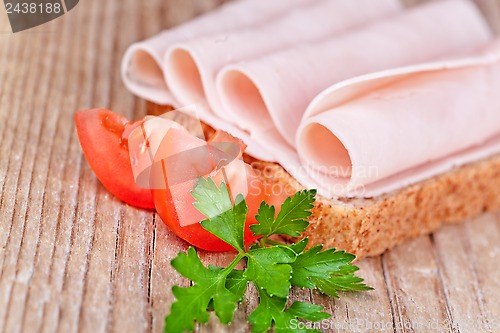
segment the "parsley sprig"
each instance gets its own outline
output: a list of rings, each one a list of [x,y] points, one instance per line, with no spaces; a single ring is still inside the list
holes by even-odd
[[[316,195],[316,190],[306,190],[298,192],[292,197],[287,198],[276,216],[275,207],[262,202],[256,217],[258,223],[251,226],[252,233],[262,237],[247,250],[244,244],[244,229],[248,208],[242,195],[238,195],[233,203],[227,187],[223,182],[219,188],[212,179],[200,178],[192,194],[197,201],[194,206],[208,218],[201,222],[202,227],[233,247],[238,252],[233,261],[225,268],[214,266],[204,267],[194,248],[189,248],[186,254],[182,252],[170,263],[180,274],[192,281],[192,286],[188,287],[173,286],[172,290],[176,300],[172,305],[170,313],[165,320],[165,332],[176,332],[193,331],[195,322],[207,323],[213,310],[221,323],[227,324],[231,322],[237,306],[243,299],[248,283],[254,283],[259,293],[259,304],[248,318],[253,333],[266,332],[274,326],[275,332],[297,332],[290,327],[292,319],[298,319],[316,322],[331,317],[328,313],[322,311],[323,307],[309,303],[297,301],[287,307],[289,293],[292,286],[314,289],[332,297],[338,297],[338,291],[364,291],[373,289],[363,284],[363,280],[353,274],[359,269],[351,263],[356,257],[346,252],[333,249],[325,250],[319,245],[306,250],[308,241],[307,237],[291,246],[268,238],[274,235],[286,235],[297,237],[306,229]],[[246,269],[242,270],[236,269],[237,264],[243,259],[246,263]]]

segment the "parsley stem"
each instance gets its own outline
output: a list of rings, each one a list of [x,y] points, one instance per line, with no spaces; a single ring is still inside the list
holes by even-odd
[[[229,265],[224,269],[227,270],[227,273],[231,272],[236,266],[246,255],[244,252],[239,252],[238,254]]]
[[[284,243],[272,240],[266,237],[262,237],[259,241],[259,243],[263,248],[267,246],[268,245],[284,245]]]
[[[283,243],[281,242],[276,241],[266,238],[266,244],[271,245],[283,245]]]
[[[259,239],[259,243],[262,248],[266,247],[266,239],[265,237],[261,237],[263,238]]]

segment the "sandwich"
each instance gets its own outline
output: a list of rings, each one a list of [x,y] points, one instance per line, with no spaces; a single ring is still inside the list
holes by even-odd
[[[221,130],[242,141],[246,148],[243,158],[267,188],[277,188],[288,194],[304,189],[318,189],[318,195],[309,226],[304,235],[309,238],[309,246],[320,244],[348,251],[360,258],[379,254],[411,238],[434,231],[445,223],[456,223],[484,212],[500,209],[500,67],[500,46],[477,9],[469,1],[443,0],[404,10],[396,0],[371,1],[329,0],[278,0],[264,5],[259,1],[241,0],[226,5],[192,21],[131,46],[124,56],[122,70],[124,82],[133,93],[147,100],[151,114],[159,114],[188,105],[195,105],[196,116],[202,121],[205,138],[220,134]],[[135,171],[136,179],[146,168],[142,166]]]

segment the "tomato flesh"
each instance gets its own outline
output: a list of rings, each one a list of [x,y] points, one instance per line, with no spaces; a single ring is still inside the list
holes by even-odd
[[[185,226],[181,226],[171,193],[168,189],[166,190],[154,190],[154,199],[157,212],[164,223],[178,236],[197,248],[209,251],[217,252],[234,250],[231,246],[221,240],[203,228],[200,223],[197,223]],[[262,200],[262,194],[260,191],[250,190],[246,197],[246,201],[248,206],[248,212],[245,226],[244,237],[245,244],[249,244],[253,242],[257,239],[250,230],[250,225],[257,223],[255,216]],[[186,192],[185,200],[194,201],[190,193]],[[194,212],[195,208],[191,208],[195,214],[199,214],[199,211]],[[255,185],[254,190],[259,188]]]
[[[217,164],[218,154],[210,155],[211,163],[204,159],[209,157],[203,154],[198,155],[191,149],[180,163],[186,169],[191,169],[188,165],[197,165],[196,169],[200,172],[196,177],[187,179],[180,183],[175,181],[176,176],[167,174],[178,166],[164,162],[163,167],[165,189],[155,189],[153,193],[156,208],[159,215],[166,225],[179,236],[198,248],[211,251],[225,251],[232,250],[232,247],[204,229],[199,222],[206,218],[192,205],[195,201],[191,193],[197,181],[197,177],[211,177],[219,185],[225,180],[233,200],[240,193],[247,192],[245,197],[248,208],[244,239],[247,245],[256,239],[248,226],[257,222],[255,216],[261,203],[265,196],[261,182],[250,165],[246,164],[237,157],[222,169],[214,168]],[[162,156],[174,156],[188,147],[195,147],[204,141],[190,135],[183,130],[171,129],[164,139],[165,144],[160,148]],[[226,142],[233,143],[240,147],[239,141],[232,141],[232,137],[219,135],[208,141]],[[170,176],[174,181],[169,184]],[[213,166],[207,169],[207,165]]]
[[[77,131],[81,146],[85,156],[89,164],[104,187],[119,199],[130,205],[141,208],[154,209],[154,201],[150,189],[143,189],[136,185],[133,175],[128,150],[127,140],[128,134],[136,127],[140,125],[142,121],[130,123],[127,118],[121,115],[105,109],[93,109],[76,112],[74,117]]]

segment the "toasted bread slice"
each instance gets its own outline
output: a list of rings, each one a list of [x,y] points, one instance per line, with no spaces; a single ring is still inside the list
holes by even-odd
[[[359,258],[380,254],[408,239],[433,232],[445,223],[456,223],[473,217],[485,211],[492,211],[500,209],[500,155],[491,158],[457,168],[446,173],[390,193],[367,199],[333,199],[318,197],[310,220],[310,224],[304,235],[310,239],[309,245],[322,244],[326,246],[345,250],[354,254]],[[260,173],[265,183],[279,183],[287,188],[289,193],[293,193],[304,188],[278,164],[253,161],[254,168],[267,171]]]
[[[456,223],[473,217],[486,211],[500,210],[500,156],[495,156],[490,158],[456,168],[445,173],[390,193],[367,199],[331,199],[318,196],[310,220],[310,224],[304,235],[310,239],[309,246],[318,244],[348,251],[360,258],[377,255],[409,239],[433,232],[446,223]],[[278,184],[291,194],[304,188],[278,164],[256,160],[249,156],[245,156],[245,160],[257,170],[262,180],[268,184]],[[162,107],[148,102],[149,114],[158,115],[173,109],[167,106]],[[208,136],[213,132],[210,126],[204,126]]]

